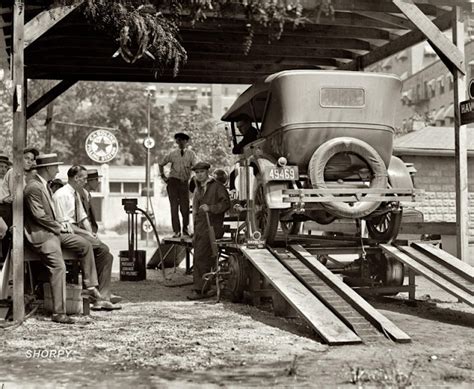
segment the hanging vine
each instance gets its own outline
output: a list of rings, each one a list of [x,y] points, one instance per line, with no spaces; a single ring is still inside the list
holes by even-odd
[[[286,25],[290,25],[295,28],[309,20],[303,13],[303,6],[300,0],[85,0],[83,6],[83,12],[93,23],[99,29],[114,36],[117,42],[118,52],[126,62],[133,63],[147,55],[154,61],[155,75],[160,75],[166,68],[172,68],[175,76],[179,71],[180,67],[187,62],[187,54],[181,43],[179,36],[179,28],[185,20],[194,25],[198,22],[204,22],[209,15],[218,16],[240,14],[245,15],[247,33],[242,43],[243,54],[247,55],[251,49],[256,28],[263,25],[268,31],[268,42],[280,39]],[[318,23],[321,14],[333,17],[335,13],[331,0],[316,0],[316,6],[315,10]],[[77,4],[79,0],[53,0],[54,4],[66,5]]]

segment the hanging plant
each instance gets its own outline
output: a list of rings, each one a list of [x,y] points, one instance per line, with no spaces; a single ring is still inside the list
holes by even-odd
[[[285,0],[84,0],[83,12],[99,29],[115,37],[118,47],[118,52],[126,62],[133,63],[146,55],[154,60],[156,76],[160,74],[167,68],[172,68],[174,75],[178,74],[180,67],[187,62],[187,54],[180,41],[179,34],[179,27],[184,19],[191,21],[192,25],[206,20],[208,14],[219,16],[240,13],[245,14],[247,34],[242,43],[243,53],[248,54],[251,49],[256,25],[265,26],[268,30],[268,42],[280,39],[286,24],[292,24],[294,28],[308,21],[308,18],[303,16],[303,7],[300,0],[289,1]],[[318,0],[316,6],[318,20],[322,13],[328,15],[334,15],[334,9],[330,0]],[[79,0],[53,0],[55,4],[66,5],[77,4]]]

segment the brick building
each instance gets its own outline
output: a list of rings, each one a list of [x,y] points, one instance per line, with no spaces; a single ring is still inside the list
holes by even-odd
[[[409,133],[396,139],[394,153],[406,162],[413,163],[417,171],[414,180],[416,188],[425,189],[425,196],[422,202],[415,203],[414,207],[424,213],[424,220],[430,222],[455,222],[456,220],[454,139],[454,127],[429,127]],[[474,132],[468,131],[468,165],[469,207],[470,211],[469,226],[469,235],[474,241]]]

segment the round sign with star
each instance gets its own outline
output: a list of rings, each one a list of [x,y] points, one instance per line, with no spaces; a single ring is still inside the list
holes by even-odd
[[[97,130],[90,133],[87,138],[85,144],[85,149],[89,158],[98,163],[106,163],[112,160],[116,155],[118,151],[118,142],[115,136],[112,132],[105,130]]]

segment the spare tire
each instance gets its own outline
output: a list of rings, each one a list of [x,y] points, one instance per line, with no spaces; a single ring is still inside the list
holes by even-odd
[[[386,189],[388,185],[388,176],[386,167],[382,159],[375,149],[364,141],[349,137],[339,137],[328,141],[322,144],[313,154],[309,164],[309,169],[310,177],[313,188],[318,189],[328,189],[324,176],[326,166],[331,158],[339,153],[352,153],[364,160],[372,171],[373,177],[370,184],[370,188]],[[363,201],[351,203],[329,201],[321,203],[326,210],[337,217],[354,219],[364,217],[370,214],[380,206],[381,201],[366,201],[368,198],[381,195],[372,195],[368,194]],[[340,188],[345,188],[342,184]]]

